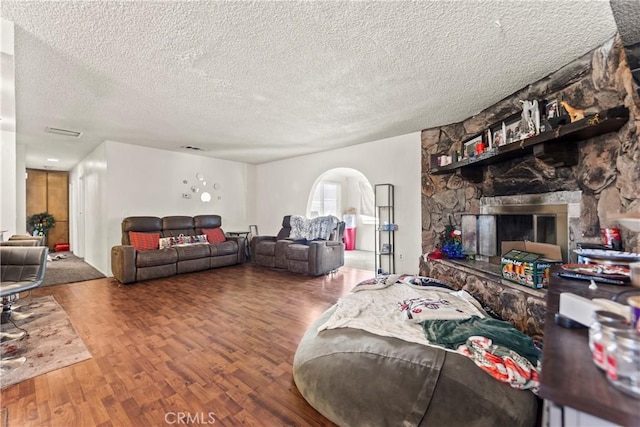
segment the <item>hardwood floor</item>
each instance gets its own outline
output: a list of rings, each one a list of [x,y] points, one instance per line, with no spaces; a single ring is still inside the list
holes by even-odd
[[[8,408],[9,426],[135,426],[185,425],[326,426],[332,424],[312,408],[298,392],[292,378],[292,361],[299,341],[310,323],[361,280],[372,277],[372,272],[342,267],[337,274],[313,278],[251,265],[247,264],[126,285],[109,278],[37,289],[33,296],[52,295],[66,311],[92,354],[93,358],[5,388],[1,393],[1,406]]]

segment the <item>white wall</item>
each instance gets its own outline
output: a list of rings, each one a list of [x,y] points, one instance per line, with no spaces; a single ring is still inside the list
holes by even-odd
[[[15,85],[14,38],[14,27],[12,22],[0,18],[0,65],[2,82],[0,100],[0,114],[2,118],[0,125],[0,230],[6,230],[4,238],[23,231],[24,227],[18,227],[17,200],[18,180],[15,115]],[[21,177],[24,181],[24,172]]]
[[[1,202],[0,215],[0,230],[5,230],[4,240],[10,236],[17,233],[17,213],[16,209],[17,199],[16,138],[16,132],[0,131],[0,198]]]
[[[121,221],[128,216],[155,216],[217,214],[222,216],[222,226],[225,231],[249,230],[248,200],[255,200],[255,194],[251,190],[255,166],[246,164],[125,144],[107,140],[78,164],[71,173],[70,196],[74,220],[71,229],[78,233],[71,238],[80,252],[84,252],[85,260],[106,275],[111,275],[110,264],[110,249],[121,242]],[[213,194],[213,200],[209,203],[200,202],[200,193],[193,193],[190,188],[194,185]],[[205,176],[206,186],[195,177],[199,171]],[[182,198],[183,193],[192,194],[192,199]],[[219,191],[213,188],[214,183],[221,185]]]
[[[86,262],[90,264],[106,275],[110,272],[109,266],[110,261],[106,259],[110,249],[106,247],[107,241],[106,229],[105,225],[108,217],[107,206],[108,195],[107,174],[107,153],[105,144],[101,144],[71,170],[69,174],[70,237],[71,249],[76,256],[84,257]]]
[[[26,225],[26,146],[22,144],[17,144],[16,147],[16,234],[27,234]]]
[[[308,197],[314,183],[318,177],[328,170],[340,167],[353,168],[363,173],[373,185],[381,183],[390,183],[395,185],[395,219],[399,227],[396,237],[396,271],[400,273],[417,274],[419,267],[419,260],[421,253],[421,143],[420,132],[361,144],[347,148],[258,165],[256,173],[257,203],[257,222],[261,235],[275,235],[280,228],[282,217],[288,214],[305,214]]]

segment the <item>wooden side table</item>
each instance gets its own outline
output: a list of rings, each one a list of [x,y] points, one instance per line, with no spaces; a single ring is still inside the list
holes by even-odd
[[[640,401],[620,392],[609,383],[604,372],[600,371],[592,360],[591,352],[588,346],[588,329],[566,329],[555,324],[554,315],[558,312],[560,293],[569,292],[591,299],[596,298],[605,298],[610,299],[621,292],[634,289],[630,286],[622,286],[598,284],[598,289],[590,290],[588,281],[569,280],[558,277],[559,267],[553,267],[547,297],[547,310],[545,320],[542,369],[539,396],[561,406],[571,408],[609,422],[625,426],[638,426],[640,422]],[[563,425],[570,425],[563,420]]]
[[[250,243],[248,239],[249,237],[250,231],[230,231],[226,232],[227,236],[240,237],[245,237],[246,241],[245,252],[247,259],[251,259],[251,254]]]

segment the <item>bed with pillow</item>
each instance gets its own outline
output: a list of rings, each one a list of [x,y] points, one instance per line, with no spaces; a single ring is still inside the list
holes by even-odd
[[[361,283],[317,319],[305,333],[294,356],[293,373],[295,384],[306,400],[325,417],[340,426],[536,426],[539,402],[536,394],[540,351],[533,341],[507,323],[490,317],[472,296],[463,291],[455,291],[440,281],[413,276],[381,276]]]

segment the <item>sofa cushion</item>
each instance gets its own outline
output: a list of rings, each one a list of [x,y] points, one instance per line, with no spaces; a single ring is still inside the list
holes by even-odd
[[[309,261],[309,246],[307,245],[294,243],[287,246],[286,251],[286,260]]]
[[[239,250],[237,241],[233,240],[228,240],[223,242],[213,244],[209,244],[211,255],[213,257],[225,255],[231,255],[238,254]]]
[[[173,247],[176,251],[178,256],[179,261],[196,259],[203,258],[208,258],[210,255],[210,245],[206,244],[198,243],[193,244],[177,245]]]
[[[204,233],[207,237],[209,243],[217,243],[224,242],[227,240],[225,235],[223,231],[220,227],[215,227],[217,228],[209,228],[211,229],[206,228],[202,229],[203,235]]]
[[[194,221],[194,225],[198,233],[200,233],[202,228],[215,228],[221,226],[221,215],[199,215],[194,217],[193,216]]]
[[[129,239],[129,232],[133,231],[136,232],[157,233],[161,233],[162,229],[162,221],[160,217],[140,216],[128,217],[124,219],[121,225],[122,230],[121,241],[122,245],[130,245],[132,244]]]
[[[182,235],[175,237],[164,237],[160,238],[159,243],[159,248],[162,249],[170,247],[177,245],[194,244],[201,243],[208,243],[208,239],[206,235],[202,234],[202,235],[193,236],[187,235],[188,236]]]
[[[159,248],[160,233],[146,233],[130,231],[129,234],[129,240],[136,250],[141,251],[153,250]]]
[[[140,268],[164,265],[175,263],[178,261],[177,251],[173,248],[168,248],[166,249],[158,249],[138,252],[136,258],[136,267]]]
[[[276,237],[276,240],[281,240],[286,239],[289,237],[291,230],[291,225],[290,221],[291,219],[291,215],[287,215],[283,217],[282,226],[281,230],[279,232]]]
[[[260,241],[259,244],[255,245],[255,254],[260,255],[271,256],[271,257],[275,256],[276,241]]]

